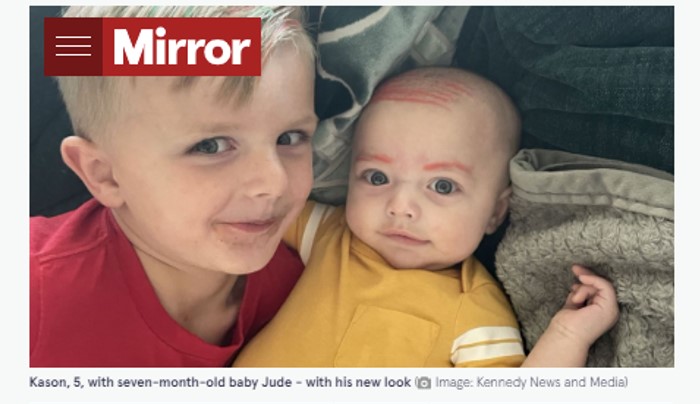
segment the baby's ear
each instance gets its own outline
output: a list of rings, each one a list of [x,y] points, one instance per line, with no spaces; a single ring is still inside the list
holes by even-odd
[[[487,234],[493,234],[498,228],[504,220],[508,211],[510,197],[512,190],[510,185],[501,192],[496,201],[492,215],[489,219],[485,232]]]
[[[78,136],[68,136],[62,141],[60,149],[63,161],[75,172],[85,185],[91,194],[100,202],[104,205],[111,208],[117,208],[123,204],[118,185],[113,176],[112,164],[108,155],[93,142]]]

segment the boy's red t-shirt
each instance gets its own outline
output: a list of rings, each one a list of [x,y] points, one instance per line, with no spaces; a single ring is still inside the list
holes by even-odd
[[[240,348],[272,318],[288,295],[304,267],[296,253],[281,243],[267,267],[248,276],[238,318],[232,329],[231,343],[227,346],[210,345],[184,329],[169,316],[161,305],[132,246],[115,221],[109,209],[92,199],[75,210],[52,218],[34,217],[30,219],[30,367],[217,367],[227,365]]]

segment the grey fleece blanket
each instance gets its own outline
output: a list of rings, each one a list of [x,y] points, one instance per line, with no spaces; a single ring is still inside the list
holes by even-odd
[[[592,347],[587,366],[608,367],[674,367],[674,178],[669,174],[639,165],[548,150],[523,150],[511,160],[510,168],[513,186],[510,224],[496,254],[496,273],[510,298],[521,325],[527,349],[531,349],[555,313],[562,305],[574,279],[569,269],[573,263],[580,263],[611,280],[615,286],[620,307],[619,323]]]

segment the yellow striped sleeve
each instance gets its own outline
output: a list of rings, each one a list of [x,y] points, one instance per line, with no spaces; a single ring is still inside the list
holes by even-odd
[[[462,300],[455,323],[453,346],[451,350],[451,360],[454,366],[465,367],[513,367],[520,366],[525,357],[521,335],[515,315],[507,298],[499,286],[481,265],[477,264],[472,270],[477,271],[468,283],[468,289],[463,292]]]
[[[305,264],[310,254],[311,249],[320,227],[336,210],[334,206],[310,201],[307,202],[299,216],[291,225],[283,237],[283,241],[289,246],[297,250]]]
[[[494,366],[498,363],[503,363],[502,367],[517,362],[517,357],[524,357],[523,345],[518,328],[507,326],[486,326],[472,329],[458,336],[455,340],[452,349],[451,360],[455,366],[484,366],[490,363]]]

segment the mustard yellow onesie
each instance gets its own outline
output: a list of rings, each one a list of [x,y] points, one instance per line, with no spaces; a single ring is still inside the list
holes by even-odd
[[[273,319],[243,350],[233,366],[254,367],[380,367],[519,366],[524,359],[523,345],[515,316],[507,299],[499,286],[482,265],[473,256],[464,261],[459,269],[430,270],[420,269],[393,269],[373,250],[352,234],[345,222],[344,209],[309,202],[285,236],[285,242],[297,249],[307,265],[303,274],[285,304]]]

